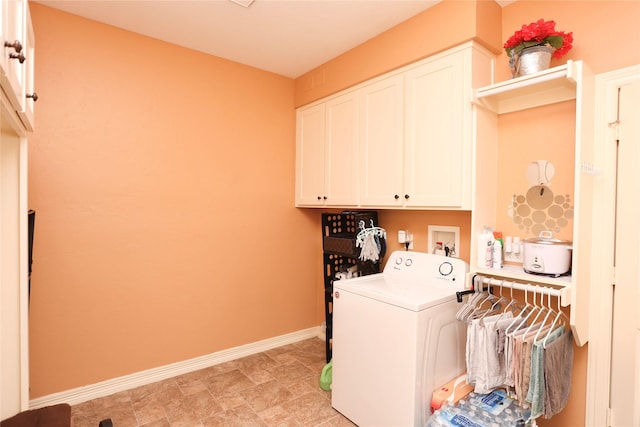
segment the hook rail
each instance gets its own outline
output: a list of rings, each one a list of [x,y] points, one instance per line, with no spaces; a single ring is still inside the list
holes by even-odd
[[[557,288],[535,284],[518,282],[510,279],[498,279],[491,277],[487,277],[479,275],[474,275],[472,279],[472,284],[474,284],[481,280],[483,287],[483,291],[487,290],[492,293],[495,287],[500,287],[514,289],[532,293],[534,292],[539,295],[552,296],[559,298],[562,306],[570,306],[570,288]],[[456,292],[456,297],[458,302],[462,302],[462,296],[476,292],[475,290],[468,290]],[[487,284],[487,288],[483,286]]]

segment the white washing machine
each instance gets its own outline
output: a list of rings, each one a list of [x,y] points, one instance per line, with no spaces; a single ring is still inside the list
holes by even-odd
[[[460,259],[409,251],[396,251],[391,254],[382,273],[334,282],[333,321],[332,406],[360,427],[380,426],[389,427],[423,427],[430,413],[430,404],[433,391],[465,371],[465,351],[466,327],[454,317],[460,306],[456,300],[456,291],[463,291],[469,265]]]

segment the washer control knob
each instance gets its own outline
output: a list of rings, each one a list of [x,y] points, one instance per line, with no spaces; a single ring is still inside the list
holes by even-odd
[[[402,257],[397,257],[395,261],[396,265],[398,265],[402,264],[403,260]]]
[[[448,262],[443,262],[439,267],[439,271],[441,275],[446,276],[450,275],[453,271],[453,266],[450,262],[446,261]]]
[[[413,261],[411,260],[413,259],[409,258],[405,261],[405,265],[408,267],[411,266]]]

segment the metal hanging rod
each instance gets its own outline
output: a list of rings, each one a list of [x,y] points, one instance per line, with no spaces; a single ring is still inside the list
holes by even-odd
[[[560,298],[561,306],[570,306],[570,287],[558,288],[536,284],[518,282],[511,279],[498,279],[481,275],[474,275],[472,279],[472,285],[478,283],[477,280],[482,279],[483,290],[487,290],[493,293],[494,289],[499,287],[520,290],[529,293],[535,293],[539,295],[548,295]],[[475,290],[468,290],[456,292],[457,300],[458,302],[462,302],[463,295],[475,292]],[[483,286],[487,284],[487,288]]]

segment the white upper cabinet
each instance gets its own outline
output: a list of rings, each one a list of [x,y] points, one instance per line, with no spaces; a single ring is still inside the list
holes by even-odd
[[[298,110],[296,116],[296,205],[323,205],[326,197],[324,190],[324,156],[325,134],[325,104],[320,104],[312,107]]]
[[[472,93],[473,86],[490,84],[493,54],[470,42],[363,83],[340,95],[328,98],[298,110],[296,206],[337,206],[346,207],[471,210],[472,160],[474,143]],[[316,162],[325,162],[322,166],[310,164],[313,156]],[[329,117],[332,108],[339,119]],[[324,114],[324,121],[318,117]]]
[[[26,53],[24,48],[25,42],[24,11],[25,5],[24,1],[8,0],[2,0],[0,11],[2,14],[1,26],[2,24],[2,52],[0,63],[2,70],[1,80],[2,86],[12,105],[19,105],[20,101],[17,97],[23,92],[24,80],[23,65],[26,60]]]
[[[404,68],[392,75],[361,87],[361,151],[360,159],[362,171],[361,192],[361,206],[382,208],[391,207],[414,209],[471,209],[473,137],[472,102],[472,87],[475,82],[490,83],[492,55],[470,42]],[[473,70],[471,63],[481,70]]]
[[[458,52],[409,70],[405,76],[405,108],[404,183],[405,193],[409,196],[405,201],[406,206],[453,208],[469,208],[469,187],[470,144],[469,133],[471,105],[465,97],[465,85],[470,87],[471,81],[464,79],[464,52]]]
[[[24,128],[29,131],[33,131],[33,105],[37,97],[34,91],[34,45],[35,41],[28,6],[26,0],[2,0],[0,8],[1,17],[0,22],[2,38],[2,55],[0,55],[0,81],[3,91],[22,123]]]
[[[21,94],[25,94],[21,98],[20,108],[16,110],[27,131],[34,131],[34,104],[37,99],[37,95],[34,84],[35,62],[35,39],[29,9],[27,6],[25,9],[25,47],[24,47],[26,59],[23,64],[23,82]]]
[[[324,180],[327,197],[326,205],[342,206],[358,204],[358,176],[359,172],[358,153],[358,110],[357,95],[353,92],[329,100],[326,105],[326,120],[325,175]]]
[[[321,103],[299,109],[297,113],[296,182],[296,206],[352,206],[357,204],[358,164],[357,160],[358,138],[358,109],[356,93],[347,93]]]
[[[395,75],[363,87],[360,91],[361,115],[361,145],[359,159],[361,163],[361,181],[360,185],[361,203],[365,206],[402,206],[405,196],[403,180],[403,75]]]

